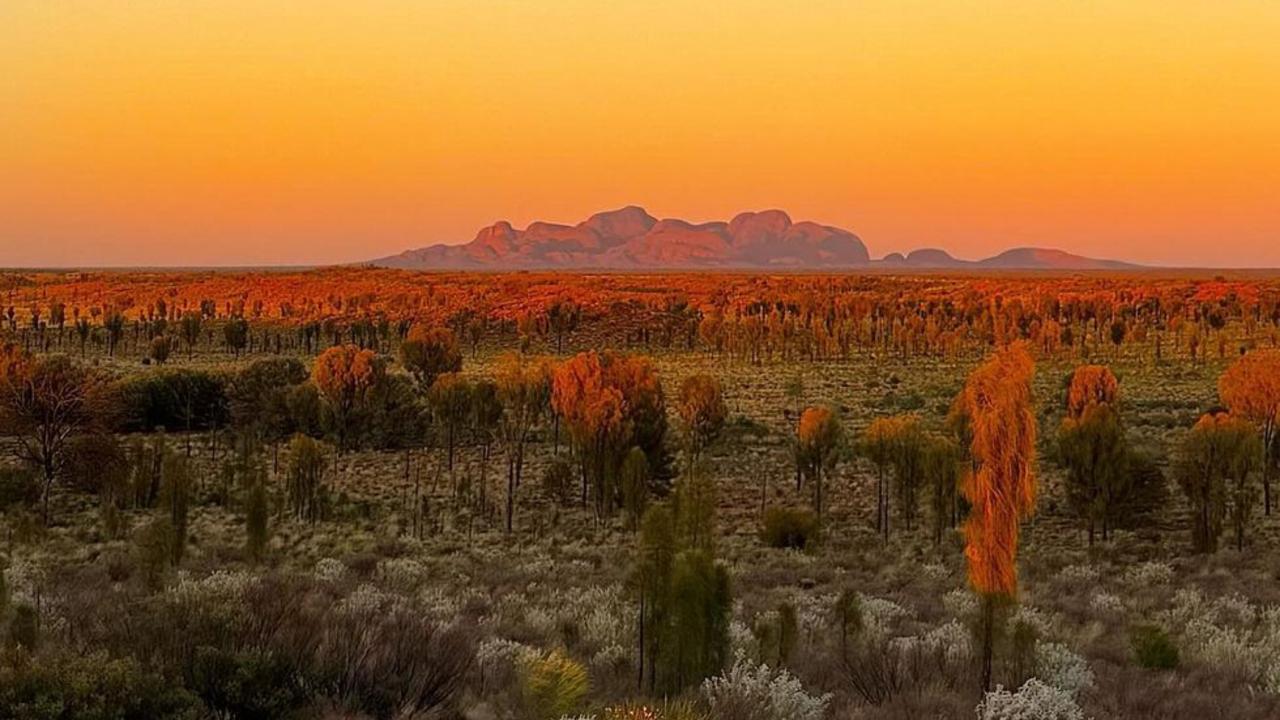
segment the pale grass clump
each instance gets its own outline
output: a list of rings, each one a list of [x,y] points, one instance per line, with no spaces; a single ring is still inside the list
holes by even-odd
[[[946,566],[940,563],[925,563],[920,568],[920,573],[925,578],[937,582],[943,581],[949,577],[950,572]]]
[[[867,638],[880,639],[889,637],[896,626],[902,621],[910,617],[911,613],[900,605],[890,600],[862,594],[858,595],[863,628],[863,632]]]
[[[9,562],[8,566],[0,570],[3,574],[3,586],[8,589],[10,595],[9,600],[16,604],[24,604],[35,605],[37,596],[40,588],[44,587],[48,580],[48,571],[43,566],[28,558],[20,558],[15,556]]]
[[[1046,637],[1051,635],[1052,623],[1049,617],[1042,611],[1030,605],[1023,604],[1018,606],[1010,618],[1010,626],[1024,625],[1032,630],[1036,637]]]
[[[1129,568],[1124,574],[1122,579],[1125,584],[1136,589],[1168,585],[1174,581],[1174,573],[1172,567],[1163,562],[1149,561]]]
[[[1053,687],[1033,677],[1022,685],[1017,692],[1010,692],[1002,687],[986,694],[983,700],[977,707],[978,720],[1084,720],[1084,714],[1070,693]]]
[[[257,581],[256,577],[246,572],[220,570],[200,578],[194,578],[185,572],[180,572],[176,582],[163,593],[163,601],[168,608],[183,613],[198,613],[205,617],[229,623],[241,619],[241,612],[245,596]]]
[[[1093,587],[1099,582],[1100,572],[1096,566],[1090,565],[1068,565],[1058,572],[1056,579],[1061,584],[1073,587]]]
[[[1174,607],[1163,615],[1166,625],[1179,634],[1188,656],[1211,667],[1228,669],[1239,674],[1273,694],[1280,694],[1280,606],[1258,607],[1235,595],[1208,600],[1196,589],[1183,589],[1175,595]]]
[[[1085,658],[1077,654],[1061,643],[1037,643],[1035,652],[1036,676],[1042,681],[1052,687],[1076,696],[1083,690],[1094,687],[1094,675]]]
[[[376,575],[381,585],[404,592],[411,592],[417,589],[426,581],[428,574],[428,569],[419,561],[409,558],[390,558],[378,563]]]
[[[798,591],[790,597],[789,602],[795,610],[797,625],[801,632],[810,640],[824,635],[829,630],[829,619],[831,615],[831,609],[835,606],[838,599],[835,594],[824,594],[820,595]]]
[[[735,619],[730,622],[728,632],[730,655],[735,658],[758,657],[759,651],[759,640],[747,625],[739,620]]]
[[[979,611],[978,599],[974,593],[966,589],[956,588],[946,593],[943,597],[943,605],[947,613],[957,618],[966,619],[975,617]]]
[[[316,562],[313,572],[314,577],[321,582],[332,583],[340,582],[347,575],[347,568],[345,564],[334,558],[323,558]]]
[[[807,693],[799,680],[784,669],[774,669],[764,664],[756,665],[740,659],[728,670],[719,676],[708,679],[703,683],[702,692],[716,718],[739,720],[821,720],[831,699],[830,695],[814,696]]]
[[[973,657],[973,639],[971,630],[957,620],[952,619],[921,634],[894,638],[889,641],[888,647],[895,657],[904,662],[909,658],[923,656],[936,656],[953,665],[958,665]]]
[[[1094,594],[1090,601],[1090,608],[1095,614],[1107,616],[1110,615],[1119,615],[1124,613],[1125,609],[1123,601],[1119,596],[1106,592],[1099,592]]]

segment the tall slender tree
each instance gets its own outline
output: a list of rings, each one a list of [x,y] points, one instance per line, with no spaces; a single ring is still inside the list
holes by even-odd
[[[550,396],[550,362],[541,358],[531,358],[516,354],[507,354],[500,359],[496,373],[497,397],[502,407],[499,423],[499,438],[506,461],[506,530],[512,532],[516,494],[522,479],[527,445],[538,422],[545,416]]]
[[[1262,478],[1264,514],[1270,515],[1272,510],[1271,483],[1275,469],[1280,462],[1280,442],[1277,437],[1280,426],[1280,349],[1265,349],[1249,352],[1234,362],[1220,377],[1218,385],[1221,399],[1234,415],[1248,420],[1256,425],[1260,433],[1263,447]]]
[[[982,643],[981,676],[983,690],[990,690],[997,604],[1017,599],[1017,555],[1021,521],[1033,514],[1036,495],[1036,421],[1033,409],[1031,381],[1036,367],[1024,344],[1018,343],[1002,348],[969,376],[956,409],[966,417],[971,439],[969,451],[973,468],[962,488],[971,508],[965,528],[969,581],[982,600]]]

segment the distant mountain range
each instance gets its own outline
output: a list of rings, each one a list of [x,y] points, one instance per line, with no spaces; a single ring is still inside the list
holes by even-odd
[[[373,260],[372,265],[392,268],[457,270],[584,269],[640,270],[659,269],[745,269],[814,270],[876,267],[918,269],[1090,270],[1138,268],[1131,263],[1082,257],[1054,249],[1016,248],[986,259],[970,261],[955,258],[942,249],[920,249],[905,255],[895,253],[873,261],[861,239],[847,230],[806,221],[795,223],[781,210],[741,213],[728,222],[691,223],[677,219],[656,219],[640,207],[632,206],[596,214],[573,226],[535,221],[522,231],[503,221],[482,229],[471,242],[459,245],[439,244]]]

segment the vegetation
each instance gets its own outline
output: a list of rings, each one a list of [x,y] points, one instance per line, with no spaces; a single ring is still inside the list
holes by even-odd
[[[1277,447],[1270,380],[1280,338],[1280,283],[1265,276],[1218,278],[1171,274],[1043,276],[456,275],[349,269],[264,276],[224,273],[1,274],[0,337],[0,717],[698,718],[702,720],[977,717],[1271,718],[1280,715],[1274,569],[1279,533],[1268,507]]]

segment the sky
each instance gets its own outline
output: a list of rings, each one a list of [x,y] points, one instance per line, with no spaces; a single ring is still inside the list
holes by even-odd
[[[3,0],[0,4],[0,266],[305,264],[358,261],[438,242],[463,242],[495,220],[576,222],[596,211],[639,203],[656,216],[703,221],[770,207],[858,233],[874,255],[943,246],[960,257],[980,257],[1014,246],[1051,246],[1087,255],[1169,265],[1280,267],[1280,3],[1273,0],[812,0],[632,1],[568,0]]]

